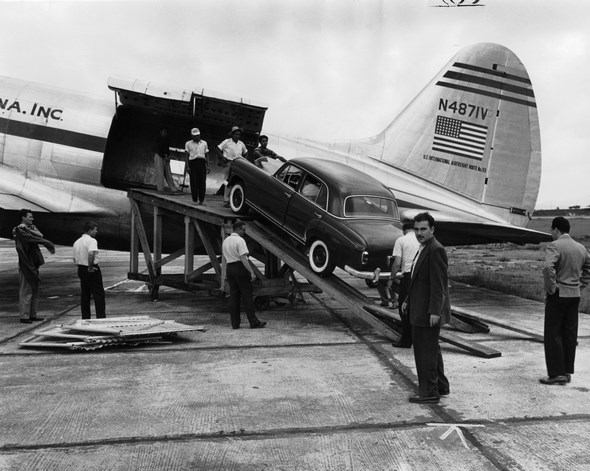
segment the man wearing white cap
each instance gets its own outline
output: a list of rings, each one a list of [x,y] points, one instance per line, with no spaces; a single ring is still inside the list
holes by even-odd
[[[226,183],[224,194],[224,207],[229,207],[229,197],[230,191],[227,183],[227,179],[229,175],[229,168],[231,161],[232,161],[239,157],[246,157],[248,152],[244,143],[240,140],[241,134],[241,129],[237,126],[233,126],[230,133],[230,137],[221,142],[218,146],[218,150],[221,152],[225,168],[224,172]]]
[[[191,129],[192,140],[186,141],[185,148],[185,155],[187,166],[187,171],[190,176],[190,188],[193,201],[198,205],[204,204],[207,174],[210,172],[209,159],[209,150],[206,141],[202,140],[200,136],[200,130],[196,128]]]

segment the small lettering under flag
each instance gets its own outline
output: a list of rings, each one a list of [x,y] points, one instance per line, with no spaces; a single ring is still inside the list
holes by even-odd
[[[441,116],[437,116],[434,136],[432,150],[482,161],[484,153],[488,130],[488,126],[479,125],[451,118]]]

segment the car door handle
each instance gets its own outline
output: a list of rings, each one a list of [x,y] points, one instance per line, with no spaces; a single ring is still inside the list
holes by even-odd
[[[314,214],[317,218],[321,219],[322,218],[322,214],[320,213],[314,212]]]
[[[288,192],[284,192],[284,193],[287,198],[291,198],[292,197],[292,193]]]

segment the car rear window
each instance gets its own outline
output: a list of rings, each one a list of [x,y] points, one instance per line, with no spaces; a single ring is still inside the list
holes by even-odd
[[[394,199],[375,196],[360,195],[347,197],[345,201],[344,214],[347,217],[367,217],[390,218],[399,219],[399,215],[397,205]]]

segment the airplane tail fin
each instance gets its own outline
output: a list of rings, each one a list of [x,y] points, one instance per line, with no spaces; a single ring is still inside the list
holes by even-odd
[[[499,215],[517,225],[524,225],[534,209],[539,189],[541,170],[541,153],[538,115],[532,85],[525,67],[513,52],[499,44],[483,43],[467,47],[457,53],[422,91],[381,134],[370,139],[370,150],[382,163],[397,168],[457,193],[485,206],[486,210]]]

